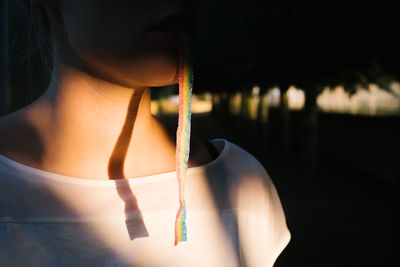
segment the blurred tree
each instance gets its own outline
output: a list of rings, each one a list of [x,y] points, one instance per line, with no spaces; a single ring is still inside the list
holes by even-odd
[[[203,13],[200,17],[201,25],[196,43],[198,63],[198,70],[202,90],[222,90],[232,92],[245,88],[250,89],[253,84],[261,84],[261,93],[273,86],[278,86],[281,91],[280,125],[274,125],[281,128],[280,152],[282,160],[286,161],[289,151],[289,112],[285,95],[290,85],[296,85],[306,91],[306,99],[304,111],[304,158],[312,165],[316,165],[317,153],[317,109],[316,98],[324,86],[342,85],[352,94],[356,84],[378,83],[382,88],[388,88],[388,84],[394,79],[399,79],[398,53],[394,39],[397,34],[396,27],[397,11],[389,0],[372,3],[359,0],[349,1],[339,0],[335,1],[305,0],[260,1],[250,0],[245,3],[237,1],[218,1],[204,0],[203,5]]]

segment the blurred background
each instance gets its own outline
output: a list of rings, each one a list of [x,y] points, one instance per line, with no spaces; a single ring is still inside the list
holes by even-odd
[[[274,266],[400,266],[398,257],[400,172],[400,113],[399,12],[391,1],[370,2],[358,0],[347,1],[297,0],[264,1],[258,0],[202,0],[199,6],[198,28],[194,44],[194,59],[195,81],[192,104],[192,134],[206,139],[225,138],[250,152],[262,163],[277,187],[292,236],[291,241]],[[29,16],[20,15],[25,11],[14,7],[15,1],[0,0],[0,115],[16,110],[32,102],[46,89],[49,79],[48,45],[36,42],[39,32],[33,30]],[[176,132],[178,103],[177,86],[152,89],[152,113],[160,118],[172,133]]]

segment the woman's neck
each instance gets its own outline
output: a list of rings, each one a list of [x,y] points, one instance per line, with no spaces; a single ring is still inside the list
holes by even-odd
[[[156,173],[175,170],[175,142],[168,135],[166,130],[151,113],[151,101],[150,88],[128,88],[104,81],[78,70],[56,62],[52,81],[44,94],[20,113],[37,130],[42,149],[40,167],[49,171],[60,172],[65,175],[98,179],[114,179],[143,176]]]

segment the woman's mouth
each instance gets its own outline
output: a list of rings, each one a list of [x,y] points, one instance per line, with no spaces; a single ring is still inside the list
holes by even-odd
[[[193,13],[185,10],[179,10],[169,14],[165,16],[156,23],[148,28],[149,31],[157,32],[172,33],[170,34],[180,35],[184,34],[189,35],[193,34],[195,25],[195,17]]]

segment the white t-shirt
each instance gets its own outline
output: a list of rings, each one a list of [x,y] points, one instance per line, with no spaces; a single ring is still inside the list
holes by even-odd
[[[224,139],[212,139],[213,144],[223,145],[223,150],[215,160],[205,165],[188,168],[185,186],[187,241],[174,246],[174,232],[175,218],[179,207],[178,184],[175,171],[143,177],[119,180],[96,180],[71,177],[40,170],[17,162],[0,154],[0,266],[145,266],[231,266],[273,266],[276,259],[289,242],[290,236],[278,194],[266,170],[253,156],[238,146]]]

